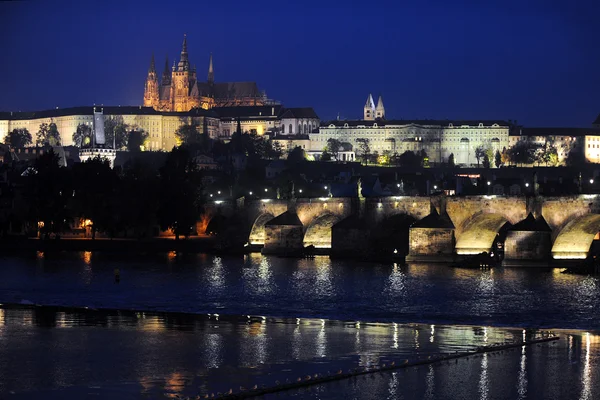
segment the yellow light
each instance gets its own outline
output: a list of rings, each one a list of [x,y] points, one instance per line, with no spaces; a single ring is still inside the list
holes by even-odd
[[[44,226],[44,222],[42,221],[38,221],[38,228],[43,228]]]

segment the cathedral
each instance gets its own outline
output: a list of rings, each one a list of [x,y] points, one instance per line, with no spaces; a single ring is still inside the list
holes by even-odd
[[[160,82],[159,82],[153,55],[145,86],[143,106],[152,107],[158,111],[168,111],[185,112],[195,108],[209,109],[215,107],[221,107],[265,105],[268,103],[265,93],[259,91],[256,82],[224,82],[218,83],[214,81],[214,74],[212,53],[209,62],[207,80],[203,82],[197,79],[196,68],[190,66],[187,50],[187,40],[185,36],[179,62],[173,64],[171,69],[167,58]]]

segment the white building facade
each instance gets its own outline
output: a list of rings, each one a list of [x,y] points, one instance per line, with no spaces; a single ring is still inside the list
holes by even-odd
[[[327,145],[327,141],[332,138],[343,142],[350,143],[356,152],[359,139],[368,139],[371,153],[381,154],[387,152],[400,155],[406,151],[416,152],[424,150],[429,158],[430,162],[438,163],[447,161],[450,154],[454,155],[455,164],[471,165],[476,164],[475,149],[480,146],[486,149],[491,149],[495,152],[509,146],[509,123],[504,121],[469,121],[405,120],[381,120],[372,121],[337,121],[321,124],[319,132],[310,135],[312,151],[323,151]]]

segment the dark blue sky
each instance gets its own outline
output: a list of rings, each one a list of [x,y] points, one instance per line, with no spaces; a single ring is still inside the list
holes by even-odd
[[[145,77],[153,51],[161,74],[166,53],[171,61],[179,55],[183,34],[187,32],[190,60],[198,66],[199,75],[205,78],[210,51],[214,54],[215,80],[255,80],[267,94],[289,106],[313,106],[322,119],[360,117],[368,93],[383,94],[387,118],[515,119],[529,126],[589,126],[600,110],[600,2],[596,0],[547,1],[537,0],[461,0],[365,2],[336,1],[268,2],[198,1],[165,1],[155,2],[105,1],[50,2],[32,1],[0,3],[0,110],[31,110],[92,104],[141,105]]]

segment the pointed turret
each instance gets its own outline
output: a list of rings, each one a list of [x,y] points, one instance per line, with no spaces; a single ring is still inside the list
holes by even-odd
[[[210,53],[209,64],[208,72],[208,76],[207,80],[210,84],[214,83],[214,75],[213,62],[213,58],[212,53]]]
[[[165,62],[164,70],[163,70],[161,82],[162,85],[169,85],[171,82],[171,75],[169,67],[169,62],[168,57],[167,55]]]
[[[149,72],[154,72],[154,73],[156,72],[155,65],[155,61],[154,54],[152,54],[151,62],[150,65]]]
[[[184,33],[184,38],[182,48],[180,60],[178,66],[178,71],[188,71],[189,69],[189,63],[187,49],[187,38],[185,34]]]
[[[371,93],[369,95],[365,104],[364,109],[364,120],[374,120],[375,118],[375,110],[376,112],[374,101]]]
[[[148,73],[146,82],[145,87],[143,105],[149,107],[158,107],[159,92],[158,89],[158,80],[155,67],[155,62],[154,55],[152,55],[150,66]]]
[[[385,119],[385,110],[382,99],[382,98],[381,94],[378,99],[377,106],[376,105],[375,113],[376,119]]]

